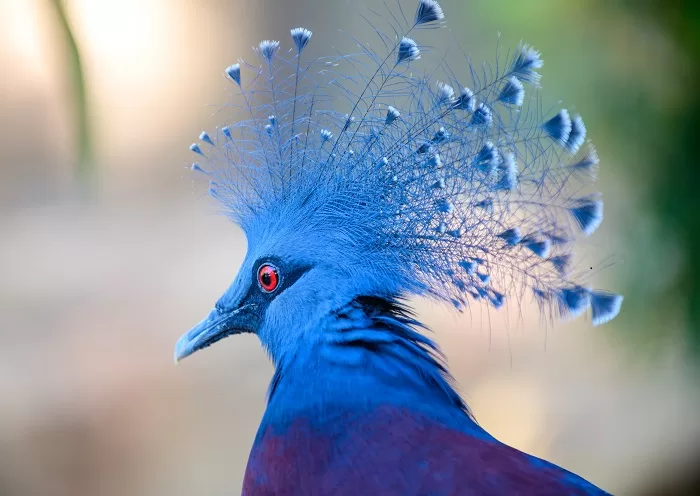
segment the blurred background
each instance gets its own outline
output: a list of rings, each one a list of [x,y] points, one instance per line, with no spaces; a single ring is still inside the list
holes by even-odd
[[[253,59],[251,47],[263,38],[280,39],[288,46],[288,30],[299,25],[313,30],[316,55],[339,41],[339,27],[369,41],[369,28],[359,15],[374,6],[370,0],[0,0],[0,317],[0,495],[225,495],[239,492],[249,450],[265,405],[265,391],[273,370],[254,336],[226,340],[174,367],[171,354],[176,339],[207,312],[232,279],[246,251],[243,234],[221,216],[187,168],[192,157],[187,148],[200,131],[226,122],[227,113],[213,114],[224,106],[231,92],[222,70],[240,57]],[[562,465],[616,494],[698,494],[700,455],[700,260],[700,195],[696,193],[698,131],[700,127],[700,4],[694,0],[630,0],[571,2],[553,0],[441,0],[452,36],[477,61],[493,61],[496,46],[513,47],[522,39],[543,51],[545,92],[581,112],[602,159],[598,184],[606,199],[606,223],[584,246],[584,260],[596,263],[595,283],[627,295],[620,318],[598,329],[582,321],[544,326],[530,307],[521,323],[476,311],[461,315],[418,301],[419,316],[434,329],[464,394],[482,425],[506,443]],[[402,3],[412,13],[413,0]]]

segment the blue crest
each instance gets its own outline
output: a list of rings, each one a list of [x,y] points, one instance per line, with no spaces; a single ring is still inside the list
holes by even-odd
[[[442,67],[442,73],[422,72],[416,65],[421,57],[416,29],[442,26],[445,16],[437,1],[420,0],[412,24],[394,27],[395,37],[378,33],[387,49],[377,53],[360,44],[360,53],[305,60],[305,49],[312,40],[312,31],[302,27],[291,29],[290,50],[280,50],[280,41],[262,41],[255,49],[260,62],[234,64],[226,69],[248,118],[202,135],[190,148],[201,160],[191,168],[212,177],[210,193],[223,204],[230,218],[243,228],[251,245],[278,235],[309,240],[298,249],[313,249],[316,256],[334,256],[335,262],[371,282],[364,289],[377,295],[424,295],[463,307],[470,299],[487,301],[500,308],[510,296],[520,297],[522,287],[530,288],[538,302],[561,316],[577,316],[590,309],[594,325],[606,322],[618,314],[622,297],[588,288],[580,281],[569,279],[572,250],[578,238],[592,234],[603,220],[603,203],[598,196],[580,196],[581,188],[592,181],[599,156],[586,142],[585,122],[564,109],[543,116],[533,87],[540,86],[541,53],[527,45],[520,45],[506,64],[496,63],[497,70],[476,71],[468,62],[462,67]]]

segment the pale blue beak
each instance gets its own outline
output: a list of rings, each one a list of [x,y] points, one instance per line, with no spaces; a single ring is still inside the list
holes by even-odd
[[[247,304],[233,310],[220,312],[216,309],[212,310],[207,317],[180,338],[176,344],[174,352],[174,360],[176,364],[181,360],[199,350],[207,347],[224,338],[234,334],[247,333],[256,333],[261,319],[256,311],[257,305]]]

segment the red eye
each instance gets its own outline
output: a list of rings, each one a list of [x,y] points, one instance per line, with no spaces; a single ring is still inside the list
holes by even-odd
[[[258,273],[258,280],[259,284],[264,291],[268,293],[274,291],[277,287],[279,283],[279,275],[276,267],[272,265],[268,264],[264,264],[259,267]]]

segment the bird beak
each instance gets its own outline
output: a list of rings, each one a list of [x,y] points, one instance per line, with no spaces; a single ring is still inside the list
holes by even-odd
[[[247,332],[255,333],[259,323],[259,316],[253,304],[247,304],[228,312],[220,313],[215,309],[211,311],[208,317],[203,320],[180,338],[176,344],[174,352],[174,360],[176,364],[181,360],[199,350],[207,347],[222,339],[231,335]]]

